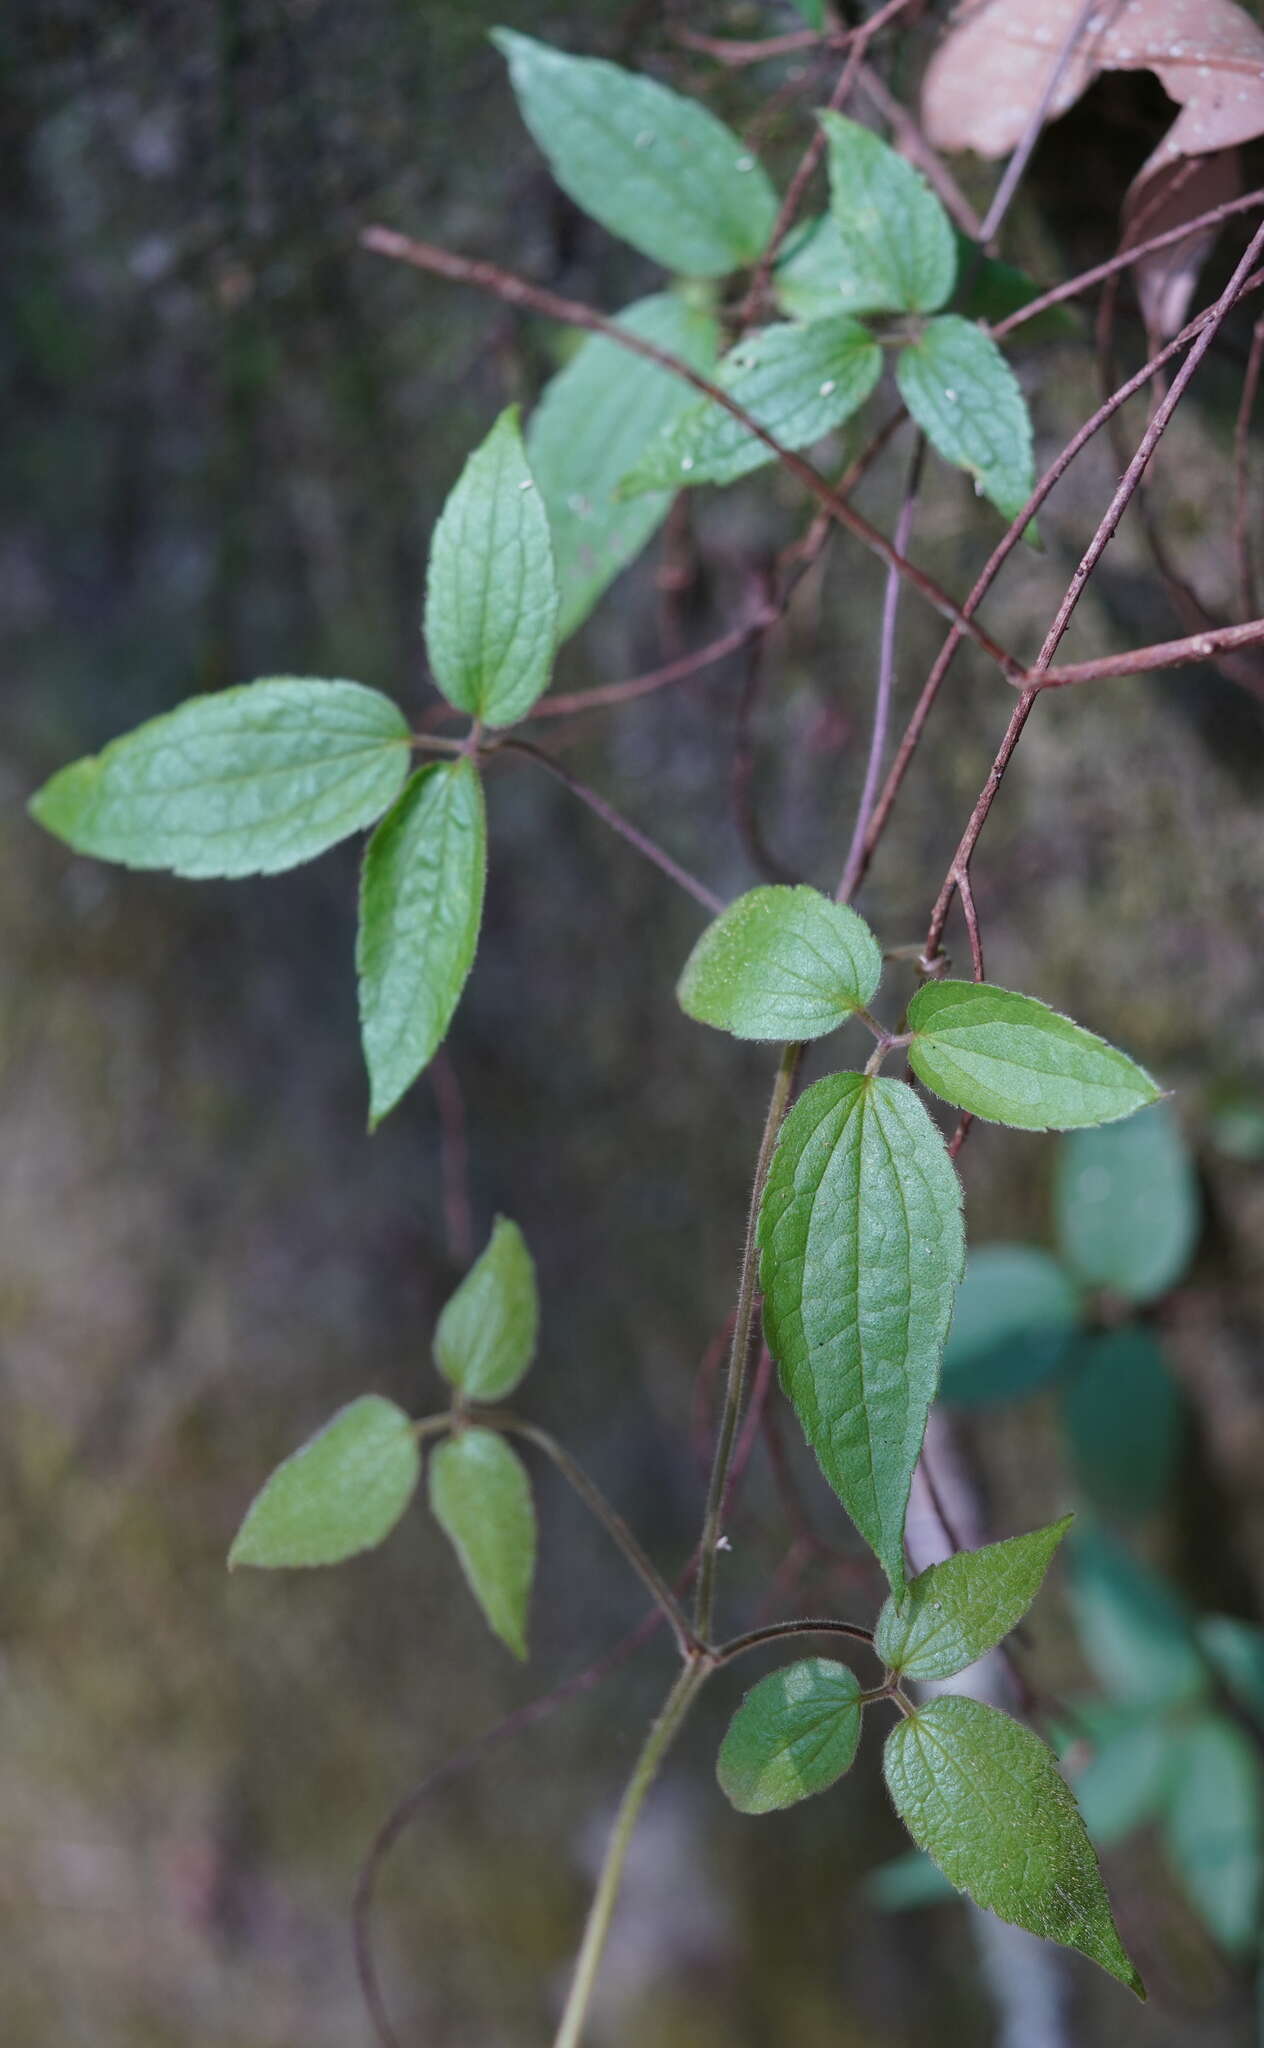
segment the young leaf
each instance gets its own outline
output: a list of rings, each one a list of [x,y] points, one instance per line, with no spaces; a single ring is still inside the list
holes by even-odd
[[[227,1564],[273,1568],[329,1565],[379,1545],[396,1525],[409,1504],[420,1478],[420,1458],[409,1417],[391,1401],[369,1394],[339,1409],[323,1429],[277,1467],[253,1502],[231,1547]]]
[[[897,1080],[844,1073],[824,1078],[806,1091],[783,1125],[762,1200],[758,1226],[766,1330],[785,1388],[823,1471],[898,1592],[904,1585],[903,1531],[910,1484],[921,1446],[964,1252],[959,1184],[940,1135],[913,1090]]]
[[[1029,499],[1035,484],[1031,421],[1020,386],[996,343],[974,322],[952,314],[931,320],[919,340],[899,353],[895,378],[907,408],[942,459],[974,476],[977,488],[1011,521]]]
[[[719,277],[756,260],[770,235],[777,211],[776,197],[760,165],[735,134],[700,104],[604,60],[577,58],[513,31],[498,29],[491,36],[506,58],[523,119],[561,186],[584,211],[667,269],[698,277]]]
[[[350,682],[277,677],[195,698],[110,743],[100,755],[75,762],[55,774],[30,802],[35,819],[77,851],[138,869],[163,869],[194,879],[278,872],[302,864],[376,819],[394,800],[408,772],[409,728],[399,708],[381,694]]]
[[[780,1809],[828,1788],[849,1769],[857,1749],[861,1724],[860,1689],[854,1674],[842,1664],[822,1659],[807,1659],[772,1673],[749,1691],[730,1724],[717,1758],[717,1776],[722,1790],[736,1810],[754,1815]]]
[[[535,1356],[538,1322],[538,1304],[534,1265],[520,1230],[515,1223],[498,1216],[489,1243],[443,1308],[434,1335],[434,1355],[440,1371],[467,1401],[494,1402],[503,1399],[521,1380]]]
[[[1195,1628],[1199,1645],[1218,1676],[1235,1700],[1260,1724],[1264,1726],[1264,1631],[1230,1616],[1210,1615],[1200,1619]]]
[[[1264,1892],[1264,1773],[1248,1736],[1224,1717],[1207,1714],[1181,1730],[1167,1783],[1166,1841],[1174,1866],[1188,1897],[1216,1939],[1233,1954],[1248,1954],[1258,1947],[1261,1899]]]
[[[782,446],[796,450],[811,445],[851,416],[868,398],[882,371],[881,348],[858,322],[842,315],[807,325],[777,324],[746,336],[720,364],[715,378]],[[727,484],[775,459],[771,451],[718,404],[705,398],[657,436],[621,483],[622,494],[633,497],[646,490],[710,483]]]
[[[1063,1419],[1073,1472],[1086,1498],[1101,1510],[1128,1518],[1149,1515],[1160,1507],[1170,1487],[1180,1446],[1183,1416],[1180,1394],[1152,1333],[1138,1325],[1124,1326],[1085,1338],[1074,1351],[1063,1397]]]
[[[1190,1616],[1168,1587],[1102,1531],[1080,1526],[1069,1544],[1071,1601],[1085,1653],[1098,1678],[1116,1700],[1144,1707],[1183,1703],[1202,1696],[1208,1688],[1208,1673],[1193,1639]]]
[[[492,1630],[519,1659],[527,1656],[526,1621],[535,1561],[536,1531],[528,1477],[519,1458],[501,1436],[485,1428],[468,1428],[439,1445],[430,1462],[429,1487],[432,1510],[456,1550],[464,1575]]]
[[[831,210],[842,246],[841,302],[851,311],[933,312],[951,296],[956,276],[956,250],[950,219],[921,175],[872,131],[834,112],[819,115],[828,141]]]
[[[526,426],[527,458],[550,523],[561,602],[557,630],[563,640],[581,624],[615,576],[639,553],[666,515],[675,489],[626,501],[616,496],[618,484],[653,438],[698,403],[695,392],[672,373],[636,356],[603,335],[589,336],[571,359],[547,385]],[[618,325],[677,356],[699,371],[711,371],[718,350],[715,319],[674,292],[644,299],[618,315]]]
[[[1200,1219],[1197,1181],[1176,1120],[1167,1104],[1159,1103],[1119,1128],[1075,1135],[1060,1147],[1053,1200],[1060,1245],[1071,1269],[1085,1285],[1108,1288],[1138,1304],[1156,1299],[1181,1277],[1196,1243]]]
[[[884,1754],[884,1773],[896,1808],[914,1838],[958,1889],[1003,1919],[1083,1953],[1143,1998],[1144,1989],[1120,1942],[1091,1843],[1072,1794],[1045,1745],[1033,1733],[994,1708],[973,1699],[951,1695],[934,1698],[890,1732]]]
[[[947,1102],[981,1117],[1022,1129],[1060,1129],[1118,1119],[1155,1100],[1160,1092],[1150,1076],[1118,1050],[1033,998],[980,983],[939,981],[924,984],[909,1005],[908,1022],[914,1035],[908,1061],[920,1079]]]
[[[1179,1726],[1159,1713],[1149,1717],[1132,1708],[1107,1707],[1095,1716],[1093,1757],[1073,1781],[1076,1798],[1092,1840],[1100,1847],[1110,1847],[1160,1812],[1179,1746]]]
[[[857,914],[811,887],[775,885],[753,889],[734,902],[701,936],[687,960],[676,990],[682,1009],[693,1019],[746,1039],[789,1041],[812,1039],[829,1032],[870,1001],[881,975],[882,953],[869,928]]]
[[[1047,1527],[970,1552],[961,1552],[925,1570],[909,1583],[902,1595],[889,1597],[879,1616],[874,1649],[889,1669],[909,1680],[940,1680],[965,1669],[1001,1641],[1022,1619],[1039,1589],[1049,1563],[1070,1522],[1069,1515]]]
[[[424,628],[435,684],[451,704],[493,728],[521,720],[548,685],[555,642],[558,596],[548,519],[524,452],[516,407],[508,407],[466,463],[434,530],[430,549]]]
[[[485,822],[481,782],[471,761],[465,759],[421,768],[369,842],[362,871],[357,959],[362,1038],[370,1082],[370,1124],[373,1128],[392,1109],[433,1055],[446,1032],[474,958],[480,926],[486,866]]]
[[[1014,1244],[988,1244],[970,1253],[945,1349],[941,1392],[944,1399],[964,1407],[1027,1396],[1043,1383],[1059,1368],[1078,1327],[1079,1301],[1075,1286],[1049,1255],[1033,1247]]]

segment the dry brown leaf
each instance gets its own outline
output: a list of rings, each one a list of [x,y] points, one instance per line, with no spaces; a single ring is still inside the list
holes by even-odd
[[[1046,120],[1064,113],[1103,70],[1151,70],[1181,111],[1130,187],[1124,214],[1133,239],[1143,239],[1234,195],[1237,172],[1233,165],[1213,170],[1223,153],[1264,131],[1264,30],[1232,0],[1104,0],[1088,21],[1051,99]],[[1022,139],[1042,100],[1055,64],[1082,11],[1083,0],[968,0],[955,17],[928,69],[923,89],[923,121],[929,139],[943,150],[972,150],[988,158],[1008,155]],[[1199,236],[1141,267],[1140,286],[1149,324],[1166,334],[1180,326],[1207,243]],[[1190,158],[1210,159],[1197,177],[1175,178],[1172,169]]]

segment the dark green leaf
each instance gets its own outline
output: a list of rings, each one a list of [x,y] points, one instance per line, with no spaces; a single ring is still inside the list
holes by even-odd
[[[875,1650],[888,1669],[909,1680],[943,1680],[966,1668],[1001,1641],[1025,1615],[1042,1582],[1049,1563],[1072,1518],[1068,1516],[1047,1527],[970,1552],[961,1552],[928,1568],[909,1583],[902,1595],[889,1597],[880,1614],[875,1641]]]
[[[883,1767],[895,1806],[914,1837],[958,1889],[1005,1920],[1084,1953],[1142,1997],[1144,1989],[1119,1940],[1095,1856],[1073,1796],[1045,1745],[1030,1731],[989,1705],[963,1697],[942,1695],[896,1726],[887,1740]]]
[[[1221,1615],[1210,1615],[1200,1619],[1196,1627],[1198,1643],[1217,1675],[1237,1702],[1263,1726],[1264,1722],[1264,1631],[1239,1619]]]
[[[776,197],[760,165],[735,134],[699,103],[603,60],[579,58],[502,28],[492,38],[507,59],[522,116],[564,190],[592,217],[666,268],[696,277],[722,276],[757,259],[769,237],[777,213]]]
[[[940,457],[965,471],[1008,521],[1017,516],[1033,492],[1035,482],[1031,422],[1022,389],[996,343],[975,323],[954,314],[930,320],[920,340],[900,352],[896,366],[897,383],[904,402]]]
[[[1054,1260],[1037,1248],[1013,1244],[990,1244],[970,1252],[944,1355],[942,1392],[944,1399],[967,1407],[1023,1397],[1044,1383],[1058,1368],[1078,1327],[1079,1307],[1077,1290]]]
[[[1055,1211],[1062,1250],[1073,1271],[1085,1285],[1107,1288],[1139,1304],[1158,1298],[1182,1276],[1194,1248],[1199,1228],[1199,1199],[1196,1178],[1176,1120],[1167,1104],[1156,1104],[1123,1126],[1106,1131],[1078,1134],[1060,1147],[1055,1188]]]
[[[528,1478],[520,1459],[502,1437],[487,1428],[468,1428],[440,1445],[431,1458],[429,1477],[430,1502],[436,1517],[455,1548],[465,1575],[491,1629],[519,1659],[527,1657],[526,1622],[535,1562],[536,1530]]]
[[[1171,1590],[1105,1533],[1080,1525],[1068,1546],[1072,1604],[1085,1652],[1100,1681],[1116,1699],[1142,1706],[1159,1706],[1195,1699],[1207,1689],[1208,1674],[1193,1640],[1189,1615]]]
[[[445,1306],[436,1327],[433,1353],[443,1375],[467,1400],[487,1403],[501,1400],[520,1382],[535,1356],[538,1322],[538,1303],[534,1266],[521,1232],[514,1223],[500,1216],[495,1222],[490,1241]]]
[[[299,865],[375,820],[396,797],[408,771],[408,724],[391,700],[355,683],[278,677],[191,700],[112,742],[102,753],[62,768],[31,800],[31,812],[44,827],[80,852],[140,869],[165,869],[194,879],[278,872]]]
[[[1172,1861],[1188,1897],[1216,1939],[1233,1954],[1250,1954],[1258,1948],[1264,1869],[1264,1777],[1256,1751],[1244,1732],[1222,1717],[1207,1714],[1181,1732],[1169,1777],[1165,1835]]]
[[[485,823],[481,783],[468,759],[426,766],[417,772],[368,845],[362,874],[357,952],[362,1037],[370,1081],[370,1123],[374,1127],[399,1100],[432,1057],[447,1030],[475,954],[481,918],[486,864]]]
[[[701,935],[685,966],[676,991],[682,1008],[692,1018],[746,1039],[788,1041],[813,1039],[832,1030],[870,1001],[881,975],[882,953],[867,924],[854,912],[809,886],[758,887],[739,898]]]
[[[546,387],[527,425],[527,456],[550,522],[561,600],[557,636],[564,639],[583,621],[615,576],[639,554],[666,514],[675,489],[624,500],[615,495],[620,481],[656,435],[697,404],[696,393],[679,378],[601,335],[590,336]],[[702,371],[710,371],[716,359],[718,330],[714,319],[674,292],[644,299],[618,315],[618,324]]]
[[[811,445],[851,416],[866,400],[882,372],[882,350],[857,321],[841,316],[805,325],[778,324],[746,336],[719,365],[715,380],[784,447],[795,450]],[[773,452],[714,400],[703,400],[655,438],[623,481],[622,492],[633,497],[646,490],[710,483],[726,484],[774,460]]]
[[[827,111],[819,115],[828,140],[831,211],[838,233],[843,263],[839,304],[851,311],[933,312],[951,296],[956,276],[956,252],[950,219],[920,173],[870,130],[838,114]]]
[[[841,1073],[818,1082],[805,1093],[784,1124],[762,1201],[758,1227],[768,1341],[804,1431],[827,1477],[898,1591],[904,1584],[903,1532],[911,1477],[918,1459],[964,1252],[959,1186],[942,1138],[911,1088],[890,1078]]]
[[[381,1544],[405,1512],[420,1478],[420,1459],[410,1418],[391,1401],[369,1394],[340,1409],[323,1429],[277,1467],[253,1502],[231,1547],[229,1569],[242,1565],[273,1568],[329,1565]]]
[[[1085,1338],[1074,1350],[1063,1396],[1063,1415],[1073,1471],[1087,1499],[1104,1512],[1137,1518],[1159,1509],[1170,1487],[1180,1447],[1183,1415],[1178,1389],[1151,1332],[1134,1324]]]
[[[1118,1119],[1155,1100],[1159,1092],[1151,1078],[1124,1054],[1033,998],[980,983],[948,980],[926,983],[913,998],[908,1011],[908,1025],[914,1036],[908,1059],[918,1077],[946,1101],[973,1114],[1023,1129],[1063,1128]]]
[[[718,1758],[717,1775],[724,1794],[738,1811],[755,1814],[783,1808],[830,1787],[851,1766],[859,1740],[861,1717],[858,1682],[849,1668],[826,1659],[807,1659],[770,1674],[748,1693],[727,1730]]]
[[[452,705],[492,728],[511,724],[522,718],[548,685],[556,636],[558,593],[547,514],[528,466],[519,429],[517,407],[509,407],[467,461],[434,530],[430,552],[425,613],[425,636],[435,684]]]

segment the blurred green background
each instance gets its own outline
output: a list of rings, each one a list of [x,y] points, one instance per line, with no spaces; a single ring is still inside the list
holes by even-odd
[[[0,633],[10,705],[1,820],[0,1521],[5,1593],[0,1670],[0,2034],[18,2048],[341,2048],[371,2039],[351,1968],[348,1909],[357,1863],[394,1797],[472,1734],[606,1650],[641,1614],[636,1585],[547,1473],[531,1669],[484,1636],[447,1550],[419,1508],[380,1554],[328,1575],[227,1578],[227,1543],[266,1471],[342,1401],[373,1387],[420,1411],[437,1399],[427,1338],[460,1266],[445,1230],[439,1106],[425,1082],[368,1142],[352,979],[354,848],[281,880],[200,887],[75,861],[27,822],[24,799],[52,768],[193,692],[276,672],[353,677],[427,708],[419,619],[427,533],[466,453],[510,398],[530,403],[567,344],[537,322],[359,251],[358,227],[381,218],[613,310],[659,280],[561,198],[522,128],[486,28],[496,22],[650,67],[747,127],[783,180],[801,150],[816,80],[785,65],[731,77],[671,43],[667,9],[612,0],[580,10],[509,0],[224,0],[208,5],[15,0],[0,26],[0,121],[9,173],[0,273],[7,462],[0,471]],[[484,942],[448,1051],[466,1117],[475,1237],[503,1209],[527,1229],[544,1290],[543,1347],[524,1404],[575,1448],[673,1571],[688,1556],[701,1506],[695,1377],[729,1307],[770,1059],[690,1026],[670,993],[701,916],[552,782],[510,765],[491,778],[492,862]],[[1181,1392],[1178,1462],[1159,1509],[1127,1522],[1132,1547],[1199,1609],[1258,1619],[1264,1604],[1264,1179],[1261,700],[1198,668],[1065,694],[1040,706],[982,845],[975,885],[994,980],[1031,990],[1127,1047],[1174,1090],[1206,1215],[1194,1260],[1145,1316]],[[871,1739],[846,1784],[800,1812],[752,1823],[723,1806],[711,1763],[738,1681],[712,1691],[657,1793],[637,1846],[592,2029],[596,2048],[833,2048],[1254,2041],[1253,1965],[1213,1942],[1143,1827],[1107,1851],[1108,1877],[1153,2002],[1144,2013],[1085,1965],[987,1953],[963,1905],[879,1911],[864,1881],[901,1848]],[[436,2048],[546,2041],[612,1803],[669,1668],[662,1642],[436,1798],[392,1858],[378,1926],[400,2036]],[[788,868],[830,883],[846,849],[867,738],[881,572],[840,539],[772,639],[753,729],[760,830]],[[730,787],[740,663],[547,742],[726,897],[759,880],[734,821]],[[560,661],[564,688],[631,675],[723,630],[749,574],[804,521],[797,490],[769,474],[699,502],[612,593]],[[915,942],[1010,705],[996,674],[963,655],[861,902],[888,945]],[[1122,189],[1149,146],[1156,108],[1138,83],[1104,90],[1042,146],[1006,252],[1046,281],[1112,251]],[[787,1431],[788,1455],[820,1545],[797,1547],[767,1457],[757,1453],[733,1523],[726,1609],[733,1628],[790,1610],[872,1614],[875,1575]],[[1249,314],[1210,358],[1159,459],[1155,509],[1183,571],[1222,616],[1234,603],[1225,486]],[[989,1537],[1045,1521],[1076,1497],[1053,1392],[957,1418],[964,1485]],[[1010,569],[987,615],[1006,644],[1033,650],[1117,473],[1096,443],[1042,516],[1045,550]],[[972,1240],[1052,1244],[1055,1141],[978,1127],[962,1157]],[[1082,605],[1070,657],[1177,632],[1132,520]],[[950,589],[964,591],[1000,530],[960,478],[932,473],[915,552]],[[1094,403],[1088,331],[1017,355],[1047,460]],[[1023,1649],[1038,1692],[1083,1695],[1092,1685],[1057,1576]],[[913,600],[901,619],[899,709],[910,704],[940,632]],[[692,26],[743,36],[795,25],[770,3],[682,9]],[[911,95],[933,22],[884,57],[893,89]],[[904,462],[897,456],[860,501],[889,526]],[[1243,246],[1227,234],[1210,282]]]

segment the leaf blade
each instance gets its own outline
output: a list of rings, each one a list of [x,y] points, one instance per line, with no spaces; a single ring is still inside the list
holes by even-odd
[[[882,954],[870,929],[856,913],[809,887],[773,885],[746,892],[703,932],[684,967],[676,989],[681,1008],[694,1019],[746,1039],[796,1041],[818,1037],[832,1030],[870,1001],[881,976]]]
[[[536,1527],[529,1482],[521,1460],[501,1436],[491,1430],[471,1426],[441,1444],[431,1456],[429,1474],[430,1504],[438,1522],[453,1545],[468,1584],[490,1628],[520,1661],[527,1657],[526,1622],[535,1563]]]
[[[535,1356],[538,1327],[538,1301],[534,1265],[519,1227],[504,1217],[496,1217],[489,1242],[444,1307],[436,1327],[433,1346],[436,1363],[446,1379],[465,1399],[486,1403],[501,1400],[519,1384]]]
[[[228,1554],[229,1570],[244,1565],[266,1568],[299,1568],[333,1564],[380,1544],[406,1511],[420,1478],[420,1459],[410,1419],[394,1402],[368,1394],[341,1408],[324,1427],[276,1468],[249,1507]]]
[[[896,367],[896,381],[906,406],[937,452],[947,463],[965,470],[1007,521],[1016,517],[1033,493],[1035,478],[1031,421],[1021,387],[996,343],[977,324],[958,315],[941,315],[929,322],[920,340],[900,352]]]
[[[375,1128],[429,1062],[447,1030],[474,959],[481,920],[486,864],[486,831],[481,783],[471,761],[465,759],[452,763],[435,763],[418,770],[369,842],[362,871],[357,949],[361,1034],[370,1083],[370,1128]]]
[[[769,1674],[746,1694],[723,1739],[715,1768],[722,1791],[739,1812],[755,1814],[779,1810],[829,1788],[851,1766],[859,1742],[861,1719],[858,1682],[848,1667],[826,1659],[808,1659]]]
[[[1160,1090],[1149,1075],[1121,1052],[1034,998],[981,983],[940,981],[925,984],[909,1004],[908,1019],[913,1036],[908,1060],[920,1079],[944,1100],[977,1116],[1023,1129],[1067,1128],[1119,1119],[1158,1099]]]
[[[278,873],[310,859],[380,817],[397,795],[408,769],[408,726],[399,708],[381,694],[351,682],[284,677],[271,678],[190,700],[56,773],[30,801],[35,820],[77,851],[136,869],[163,869],[193,879]]]
[[[959,1889],[1006,1921],[1084,1953],[1142,1998],[1145,1990],[1118,1937],[1093,1849],[1072,1793],[1040,1738],[995,1708],[961,1696],[943,1695],[926,1704],[890,1732],[884,1754],[884,1774],[895,1806],[916,1841]]]
[[[910,1582],[901,1597],[888,1597],[879,1617],[874,1648],[887,1667],[906,1679],[921,1681],[946,1679],[963,1670],[999,1643],[1024,1616],[1040,1588],[1050,1561],[1072,1518],[1067,1516],[1046,1527],[969,1552],[961,1552],[926,1569]]]

